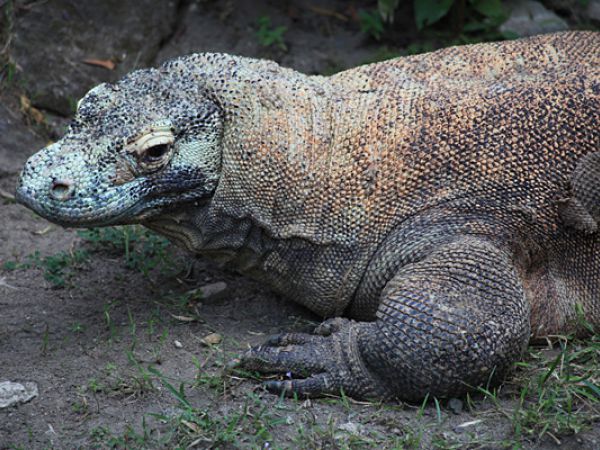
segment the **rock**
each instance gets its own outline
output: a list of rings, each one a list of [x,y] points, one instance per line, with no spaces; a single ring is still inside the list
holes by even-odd
[[[315,6],[310,6],[310,2],[275,2],[280,7],[275,7],[272,1],[237,1],[232,8],[233,2],[216,2],[214,8],[203,8],[201,4],[192,2],[173,38],[161,49],[157,57],[157,63],[180,55],[201,52],[225,52],[237,55],[272,59],[283,65],[309,74],[328,72],[355,66],[363,63],[370,58],[379,46],[375,46],[371,49],[365,48],[363,36],[347,24],[352,20],[345,8],[338,6],[336,13],[341,17],[326,16],[315,12]],[[287,28],[283,37],[288,51],[261,45],[257,35],[259,18],[269,16],[273,27],[283,26]],[[293,8],[296,12],[289,15]]]
[[[54,0],[33,3],[26,9],[20,9],[15,19],[14,32],[10,53],[20,71],[26,90],[34,106],[54,111],[66,116],[71,115],[77,102],[91,87],[106,81],[114,81],[133,69],[148,65],[158,51],[160,43],[172,32],[178,7],[176,1],[149,0],[112,0],[88,2],[73,0]],[[114,71],[101,66],[82,63],[87,59],[94,59],[102,61],[111,61],[117,65]]]
[[[361,424],[354,422],[348,422],[342,424],[338,426],[338,430],[345,432],[349,434],[357,436],[362,434],[363,432],[363,427]]]
[[[0,408],[3,408],[20,403],[26,403],[38,395],[38,388],[36,383],[30,382],[20,383],[8,381],[0,382]]]
[[[600,24],[600,0],[590,0],[587,6],[586,13],[587,18],[592,21],[598,23],[596,24]]]
[[[29,156],[39,150],[45,143],[43,139],[35,134],[27,127],[23,121],[20,113],[12,111],[5,105],[0,104],[0,161],[2,161],[2,165],[0,165],[0,177],[18,174],[22,169],[25,162]]]
[[[450,398],[447,403],[447,407],[454,413],[456,414],[460,414],[463,410],[463,401],[459,399],[455,398]]]
[[[559,31],[568,30],[569,26],[565,21],[553,12],[544,7],[541,3],[531,0],[514,0],[516,1],[507,2],[506,9],[510,11],[510,15],[507,21],[500,26],[500,31],[504,33],[511,32],[523,37],[528,36]]]
[[[566,20],[570,23],[575,23],[588,22],[584,16],[590,0],[537,0],[542,2],[546,8],[554,12],[558,15]]]
[[[178,349],[179,349],[183,348],[183,344],[179,341],[178,340],[174,340],[174,346]]]
[[[47,111],[46,110],[44,114],[45,118],[46,129],[48,130],[49,136],[53,141],[57,141],[66,133],[68,126],[71,122],[71,118],[60,115]]]
[[[215,345],[219,344],[222,340],[222,336],[220,334],[216,333],[211,333],[201,339],[201,343],[206,346]]]

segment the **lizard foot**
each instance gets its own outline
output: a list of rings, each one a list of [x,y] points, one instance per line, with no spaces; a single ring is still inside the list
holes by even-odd
[[[339,395],[341,391],[350,396],[360,398],[384,398],[390,396],[381,380],[377,379],[365,366],[359,353],[357,337],[363,327],[371,325],[366,323],[359,323],[345,319],[336,318],[326,321],[315,330],[315,334],[289,333],[273,336],[262,345],[252,348],[241,357],[240,366],[245,369],[258,371],[264,373],[274,373],[284,375],[287,379],[265,382],[265,387],[271,392],[291,396],[312,397],[330,394]]]

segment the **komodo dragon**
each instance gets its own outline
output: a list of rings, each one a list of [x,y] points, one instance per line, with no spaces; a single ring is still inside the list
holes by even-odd
[[[327,319],[313,334],[286,333],[246,352],[239,360],[242,367],[267,373],[292,373],[291,377],[266,383],[270,391],[311,395],[343,392],[357,398],[401,398],[414,401],[427,395],[456,396],[475,386],[498,381],[521,355],[530,337],[582,331],[577,319],[582,310],[588,322],[600,326],[600,235],[596,232],[600,215],[600,33],[569,32],[513,41],[459,47],[358,67],[329,77],[307,76],[268,61],[218,54],[196,54],[175,59],[158,68],[135,71],[114,84],[100,84],[79,102],[75,118],[63,138],[29,158],[17,188],[17,200],[47,219],[65,226],[86,227],[141,223],[187,248],[261,281]]]

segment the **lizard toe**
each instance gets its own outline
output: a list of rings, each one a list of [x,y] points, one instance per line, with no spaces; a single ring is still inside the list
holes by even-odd
[[[304,333],[283,333],[270,336],[263,345],[271,347],[285,346],[294,344],[301,345],[313,342],[320,337]]]
[[[343,328],[347,326],[352,322],[350,319],[340,317],[336,317],[327,320],[318,325],[314,330],[314,334],[324,336],[329,336],[340,331]]]
[[[317,341],[318,337],[307,335],[311,340],[304,344],[290,344],[274,346],[272,341],[268,341],[268,345],[263,345],[252,348],[242,355],[240,362],[240,367],[250,370],[254,370],[265,373],[274,373],[291,374],[302,377],[309,376],[314,373],[319,373],[325,371],[325,358],[318,356],[325,353],[322,343]],[[283,338],[279,340],[285,343],[287,338]]]
[[[272,380],[264,383],[265,388],[270,392],[274,394],[282,394],[288,397],[315,397],[327,394],[335,395],[340,393],[340,384],[330,375],[326,373],[321,373],[302,379],[280,380]]]
[[[357,337],[361,324],[348,320],[328,321],[323,329],[331,333],[327,335],[294,333],[278,335],[267,340],[266,344],[252,348],[241,356],[239,366],[245,369],[270,374],[284,375],[281,380],[269,380],[265,384],[269,391],[290,396],[296,395],[303,396],[339,395],[342,390],[347,395],[359,398],[375,398],[390,397],[390,393],[381,380],[373,376],[362,363],[357,344]]]

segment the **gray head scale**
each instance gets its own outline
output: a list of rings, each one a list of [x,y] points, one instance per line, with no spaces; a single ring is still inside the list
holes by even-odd
[[[208,200],[216,188],[220,174],[223,121],[220,109],[205,93],[199,83],[179,71],[149,69],[134,72],[114,84],[101,84],[93,89],[80,101],[75,118],[62,139],[38,152],[28,160],[22,172],[17,189],[17,200],[47,219],[65,226],[96,226],[143,222],[168,208],[188,202]]]

